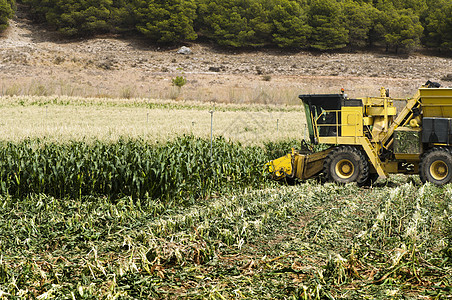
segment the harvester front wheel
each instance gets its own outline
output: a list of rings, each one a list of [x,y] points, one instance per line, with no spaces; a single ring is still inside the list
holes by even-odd
[[[369,174],[369,165],[367,160],[363,153],[358,148],[350,146],[340,146],[329,153],[324,163],[324,171],[329,181],[334,181],[338,183],[344,183],[357,182],[360,186],[366,184]]]
[[[421,181],[425,183],[427,181],[433,183],[437,185],[441,185],[446,184],[452,181],[452,156],[451,151],[447,148],[442,147],[438,147],[430,150],[425,153],[421,159],[419,170],[420,170],[420,177]]]

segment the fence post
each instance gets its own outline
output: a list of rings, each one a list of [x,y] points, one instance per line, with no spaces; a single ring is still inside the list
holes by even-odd
[[[210,145],[210,156],[212,161],[213,149],[213,118],[214,110],[215,109],[209,111],[209,112],[211,115],[211,128]]]

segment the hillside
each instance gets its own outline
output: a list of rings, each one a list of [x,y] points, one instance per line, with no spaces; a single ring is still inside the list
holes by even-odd
[[[138,37],[125,38],[111,35],[87,39],[66,40],[42,27],[33,24],[20,12],[0,38],[0,78],[2,95],[30,94],[35,95],[62,95],[108,97],[143,97],[241,103],[250,102],[292,104],[298,103],[296,96],[300,93],[314,93],[335,92],[344,87],[350,96],[376,95],[381,85],[390,88],[392,97],[407,97],[414,93],[416,89],[427,80],[439,81],[446,86],[451,84],[441,79],[452,73],[452,59],[418,54],[407,56],[388,55],[382,52],[340,53],[327,53],[289,52],[281,50],[239,51],[226,50],[203,44],[188,45],[193,51],[191,55],[177,54],[177,49],[161,49]],[[181,75],[187,79],[187,84],[180,89],[172,86],[171,79]]]

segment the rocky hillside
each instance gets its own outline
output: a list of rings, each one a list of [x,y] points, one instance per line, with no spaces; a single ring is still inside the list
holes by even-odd
[[[198,44],[189,45],[192,54],[178,54],[176,49],[162,49],[138,37],[125,39],[118,36],[103,36],[90,39],[70,40],[62,39],[55,33],[33,24],[20,14],[0,38],[0,70],[1,94],[65,95],[105,97],[143,97],[225,102],[265,102],[289,104],[297,102],[296,95],[301,92],[313,93],[334,92],[343,87],[353,96],[377,94],[380,86],[390,87],[393,97],[406,97],[414,93],[416,88],[427,80],[439,81],[444,85],[451,85],[452,59],[418,54],[407,56],[388,55],[382,52],[368,53],[323,53],[289,52],[280,50],[236,51]],[[187,79],[187,84],[181,88],[174,87],[171,80],[180,75]]]

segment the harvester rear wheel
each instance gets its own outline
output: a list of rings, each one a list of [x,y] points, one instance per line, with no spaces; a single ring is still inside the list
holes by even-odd
[[[420,173],[420,177],[421,181],[425,183],[427,181],[433,183],[437,185],[441,185],[446,184],[452,181],[452,156],[451,151],[447,148],[441,147],[437,147],[429,150],[422,156],[419,169]]]
[[[369,164],[364,154],[358,148],[350,146],[340,146],[330,152],[324,162],[324,166],[323,170],[329,181],[334,181],[338,183],[344,183],[357,182],[357,184],[361,186],[366,183],[369,175]]]

